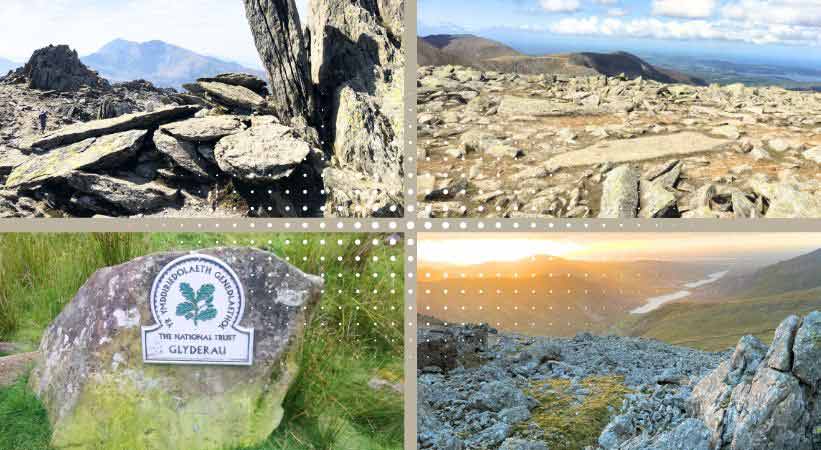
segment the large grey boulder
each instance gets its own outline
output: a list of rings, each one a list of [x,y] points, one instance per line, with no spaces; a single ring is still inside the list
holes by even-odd
[[[320,152],[301,138],[294,129],[283,125],[273,124],[252,127],[245,131],[221,139],[217,144],[214,151],[214,157],[221,170],[235,177],[251,181],[274,181],[287,177],[314,152]]]
[[[215,115],[178,121],[161,126],[160,130],[178,139],[199,143],[216,141],[226,136],[240,132],[247,128],[241,116],[231,115]]]
[[[206,94],[210,98],[216,102],[227,107],[239,110],[243,112],[251,112],[259,110],[265,105],[265,98],[245,87],[217,82],[203,81],[198,81],[197,84]]]
[[[16,166],[9,175],[6,181],[6,188],[24,188],[33,187],[48,181],[63,178],[76,170],[106,169],[115,167],[135,156],[140,148],[147,133],[145,130],[133,130],[97,137],[92,137],[79,142],[55,149],[43,155],[31,157],[26,161]]]
[[[322,131],[324,139],[332,145],[336,157],[332,169],[360,173],[356,178],[368,180],[370,184],[378,184],[402,205],[401,194],[402,164],[402,149],[404,118],[404,76],[405,56],[402,46],[402,35],[393,33],[398,32],[397,20],[402,14],[403,0],[358,0],[348,1],[326,0],[310,0],[311,15],[311,80],[318,87],[317,100],[319,117],[327,124]],[[330,183],[326,180],[326,188],[330,184],[333,191],[326,207],[326,215],[349,217],[362,213],[353,212],[344,204],[350,199],[355,203],[369,202],[388,203],[390,209],[398,209],[382,196],[355,199],[349,188],[334,180]],[[402,215],[394,210],[388,216]],[[360,191],[369,190],[364,185]]]
[[[41,137],[37,137],[32,140],[23,142],[21,147],[46,150],[78,142],[93,137],[98,137],[130,130],[154,128],[162,124],[193,116],[201,107],[188,105],[189,106],[174,106],[158,109],[154,111],[128,114],[114,118],[73,124]]]
[[[52,446],[57,449],[106,448],[193,450],[234,448],[259,445],[278,426],[283,416],[283,400],[298,371],[297,346],[303,333],[304,325],[320,298],[321,278],[304,273],[268,252],[247,248],[213,248],[198,252],[219,258],[231,267],[244,287],[246,304],[241,326],[254,329],[253,365],[239,367],[144,364],[141,345],[141,327],[154,325],[149,303],[149,293],[155,278],[164,266],[185,253],[179,252],[160,253],[138,258],[122,265],[102,269],[92,275],[46,331],[40,346],[40,359],[30,378],[30,385],[45,406],[53,429]]]

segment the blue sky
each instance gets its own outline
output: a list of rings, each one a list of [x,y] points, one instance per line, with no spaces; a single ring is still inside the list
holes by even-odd
[[[586,50],[638,50],[646,52],[703,53],[712,56],[733,56],[737,59],[771,59],[821,61],[821,0],[445,0],[418,0],[418,34],[423,35],[439,33],[473,33],[505,41],[526,52]]]
[[[50,44],[68,44],[82,55],[93,53],[108,42],[117,38],[140,42],[152,40],[162,40],[204,54],[238,62],[250,67],[260,67],[259,58],[245,16],[242,0],[0,0],[0,56],[19,62],[26,62],[33,51]],[[303,18],[307,13],[307,0],[296,0]]]

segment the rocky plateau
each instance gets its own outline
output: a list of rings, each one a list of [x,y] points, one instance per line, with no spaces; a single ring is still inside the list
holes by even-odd
[[[424,66],[417,70],[418,144],[417,193],[422,217],[663,218],[809,218],[821,216],[821,94],[769,87],[669,84],[645,79],[614,76],[525,75],[478,70],[461,66]]]

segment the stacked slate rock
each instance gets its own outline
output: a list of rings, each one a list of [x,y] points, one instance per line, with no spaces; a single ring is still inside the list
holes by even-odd
[[[44,200],[56,209],[69,211],[73,215],[135,215],[183,208],[187,205],[218,201],[215,197],[221,186],[229,183],[247,191],[283,191],[318,179],[324,157],[319,147],[317,132],[306,126],[299,128],[282,125],[275,116],[265,115],[267,86],[264,81],[245,74],[223,74],[210,79],[202,79],[189,88],[192,105],[179,105],[107,119],[75,124],[25,142],[22,148],[33,155],[9,173],[4,185],[6,197],[23,196]],[[249,212],[276,215],[298,215],[297,205],[277,197],[268,204],[269,209]],[[311,191],[320,192],[321,185],[310,186]]]
[[[402,104],[404,57],[401,47],[402,0],[313,0],[310,46],[293,0],[257,0],[244,2],[248,21],[271,84],[247,74],[221,74],[184,85],[187,93],[175,93],[163,107],[137,108],[118,97],[102,98],[93,112],[100,120],[72,124],[42,136],[17,137],[8,150],[1,145],[0,166],[0,217],[56,215],[75,216],[202,215],[396,217],[403,215]],[[81,79],[77,81],[88,89],[95,81]],[[18,152],[34,156],[18,159]]]

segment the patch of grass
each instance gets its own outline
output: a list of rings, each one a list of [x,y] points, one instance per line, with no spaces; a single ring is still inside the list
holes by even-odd
[[[10,387],[0,387],[0,449],[29,450],[52,450],[49,444],[51,432],[45,409],[27,386],[27,377],[23,377]]]
[[[630,391],[623,384],[623,378],[615,376],[593,376],[583,380],[579,385],[590,392],[580,403],[574,394],[569,380],[561,379],[550,379],[534,383],[527,393],[537,399],[541,405],[533,411],[533,421],[541,427],[545,434],[544,441],[550,449],[576,450],[595,445],[601,432],[613,416],[620,408],[625,397]]]
[[[387,245],[388,236],[372,234],[230,233],[134,233],[127,234],[28,234],[0,235],[0,339],[36,347],[44,331],[94,271],[150,253],[169,250],[187,251],[220,246],[248,246],[270,251],[304,271],[325,278],[324,294],[306,330],[299,353],[300,371],[285,400],[286,414],[282,423],[264,444],[243,450],[316,450],[350,448],[373,450],[402,449],[404,416],[402,395],[389,389],[374,390],[367,385],[373,376],[395,383],[403,379],[403,247]],[[21,382],[13,388],[28,396],[30,404],[15,408],[18,419],[36,425],[47,443],[50,432],[43,408]],[[7,443],[29,438],[25,427],[8,427]],[[11,446],[0,438],[0,450],[47,448]],[[0,393],[0,411],[12,404]],[[0,432],[6,421],[0,415]]]
[[[147,235],[119,233],[105,235],[95,234],[35,234],[11,233],[0,235],[0,340],[16,342],[28,348],[37,348],[44,329],[71,299],[90,275],[99,268],[121,263],[141,254],[147,249]]]

